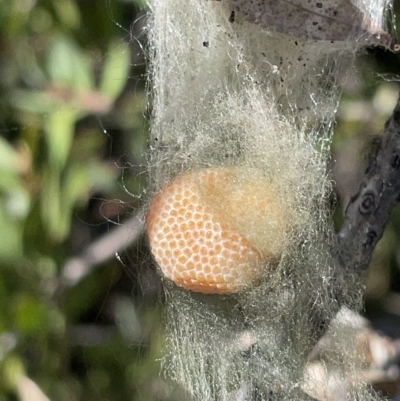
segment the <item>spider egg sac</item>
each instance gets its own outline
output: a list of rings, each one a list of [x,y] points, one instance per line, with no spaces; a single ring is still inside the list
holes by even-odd
[[[213,167],[186,172],[179,175],[166,184],[154,198],[150,204],[146,219],[147,233],[151,251],[163,274],[177,285],[196,292],[225,294],[238,292],[254,284],[262,275],[279,257],[285,245],[286,217],[283,203],[263,174],[257,170],[235,167]]]

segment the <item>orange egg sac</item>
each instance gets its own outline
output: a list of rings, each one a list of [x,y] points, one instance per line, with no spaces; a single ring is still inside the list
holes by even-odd
[[[256,283],[262,275],[279,257],[285,245],[286,218],[284,203],[277,195],[269,182],[259,170],[234,167],[214,167],[187,172],[177,176],[165,185],[152,201],[147,214],[146,225],[151,252],[164,275],[176,284],[188,290],[205,293],[236,293]]]

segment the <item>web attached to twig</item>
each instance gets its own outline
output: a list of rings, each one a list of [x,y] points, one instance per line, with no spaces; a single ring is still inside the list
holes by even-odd
[[[334,234],[327,200],[332,192],[330,175],[327,169],[332,131],[340,90],[338,81],[350,66],[355,54],[364,43],[390,45],[383,33],[383,13],[387,6],[387,1],[364,1],[357,5],[343,0],[325,1],[286,0],[262,1],[153,0],[149,26],[153,109],[149,163],[150,194],[155,194],[170,180],[183,172],[213,167],[233,167],[242,171],[245,176],[254,170],[269,182],[287,215],[284,246],[277,261],[272,266],[266,263],[257,283],[236,294],[205,294],[188,291],[165,279],[167,313],[166,322],[169,348],[163,371],[176,381],[196,400],[306,400],[310,397],[302,390],[303,370],[309,353],[338,311],[337,294],[331,294],[332,287],[341,289],[341,303],[359,309],[362,290],[357,275],[339,275],[330,248]],[[346,331],[346,336],[334,338],[340,351],[331,357],[330,363],[337,367],[339,374],[345,376],[357,369],[352,347],[352,333]],[[376,399],[366,385],[358,383],[347,390],[347,399],[368,400]],[[244,201],[237,212],[243,216],[253,205]],[[336,11],[343,13],[351,10],[351,15],[330,17]],[[258,241],[270,241],[267,234]]]

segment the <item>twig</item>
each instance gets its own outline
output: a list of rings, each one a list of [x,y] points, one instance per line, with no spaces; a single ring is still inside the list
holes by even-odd
[[[363,273],[367,268],[371,259],[374,248],[382,236],[390,214],[398,202],[400,191],[400,98],[391,116],[386,123],[380,148],[375,158],[368,167],[362,180],[358,193],[352,197],[345,213],[345,220],[341,229],[338,234],[335,252],[340,267],[345,272]]]
[[[350,275],[355,274],[359,276],[367,270],[374,248],[382,236],[390,214],[398,202],[400,195],[400,97],[391,116],[386,122],[380,147],[375,156],[370,163],[361,182],[359,190],[350,200],[345,212],[345,219],[332,247],[332,254],[335,271],[330,289],[331,297],[336,303],[338,312],[345,303],[341,283]],[[330,323],[329,319],[314,312],[311,319],[313,323],[313,338],[320,339],[326,332]]]
[[[140,210],[137,214],[117,226],[88,246],[83,253],[79,256],[68,259],[62,269],[60,280],[60,284],[63,289],[74,286],[90,273],[95,267],[114,257],[119,252],[135,242],[139,238],[143,231],[144,223],[144,211]]]

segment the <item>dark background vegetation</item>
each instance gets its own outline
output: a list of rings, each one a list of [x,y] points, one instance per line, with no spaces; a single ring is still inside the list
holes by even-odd
[[[121,234],[122,245],[115,256],[107,240],[100,247],[109,256],[87,265],[84,276],[72,280],[69,268],[98,240],[118,227],[124,227],[137,212],[146,196],[145,173],[148,123],[145,90],[145,0],[2,0],[0,4],[0,400],[45,401],[44,394],[29,393],[29,382],[20,378],[31,378],[52,401],[99,400],[139,400],[148,401],[178,399],[159,374],[162,343],[162,299],[159,280],[149,261],[144,238],[134,241],[126,232]],[[346,91],[340,109],[333,150],[333,168],[339,197],[336,220],[339,226],[343,207],[355,191],[371,150],[379,140],[384,122],[396,101],[398,86],[383,78],[400,76],[400,58],[381,49],[371,49],[359,56],[358,66],[361,73],[350,72],[345,84]],[[399,259],[400,211],[396,210],[378,247],[367,278],[366,313],[379,328],[396,337],[400,337],[400,280]]]
[[[91,243],[137,212],[146,185],[144,174],[147,128],[145,90],[144,24],[145,4],[137,0],[8,0],[0,2],[0,401],[25,397],[20,378],[27,376],[35,382],[51,400],[148,400],[165,399],[167,394],[159,375],[161,316],[159,308],[159,282],[152,269],[142,263],[146,258],[142,240],[130,247],[122,245],[122,252],[95,266],[80,280],[68,281],[64,270],[72,257],[82,254]],[[122,240],[129,243],[129,232]],[[26,400],[35,401],[32,393]]]

